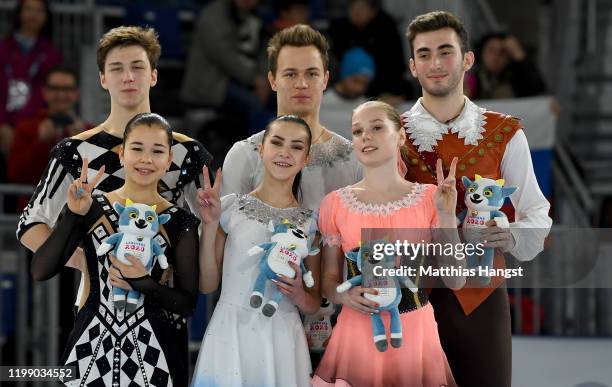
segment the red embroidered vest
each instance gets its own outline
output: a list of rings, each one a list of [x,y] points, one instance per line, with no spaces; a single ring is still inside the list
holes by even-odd
[[[408,137],[406,143],[408,160],[404,160],[408,168],[405,178],[410,181],[424,183],[437,184],[435,166],[438,158],[442,158],[445,176],[454,156],[459,157],[456,174],[458,195],[457,200],[457,215],[465,208],[464,199],[465,190],[461,180],[462,175],[474,180],[476,173],[486,178],[497,179],[501,178],[501,164],[507,143],[521,127],[519,120],[513,117],[499,113],[488,111],[484,113],[486,117],[485,130],[482,134],[483,138],[479,140],[477,145],[464,145],[464,139],[460,139],[457,133],[449,133],[444,135],[432,152],[419,152]],[[466,315],[468,315],[474,310],[504,281],[504,277],[492,277],[490,285],[484,288],[466,288],[454,291]],[[505,268],[504,257],[500,255],[495,257],[494,268]]]

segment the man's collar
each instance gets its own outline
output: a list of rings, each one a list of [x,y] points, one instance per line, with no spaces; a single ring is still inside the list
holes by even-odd
[[[484,126],[486,123],[485,109],[478,106],[471,101],[466,96],[464,107],[458,117],[447,123],[441,123],[424,108],[421,97],[410,110],[401,115],[404,123],[404,128],[408,136],[419,152],[426,151],[431,152],[438,141],[442,139],[443,135],[448,133],[449,128],[451,133],[458,133],[458,137],[464,139],[464,145],[477,145],[478,141],[483,138],[482,134],[485,130]]]

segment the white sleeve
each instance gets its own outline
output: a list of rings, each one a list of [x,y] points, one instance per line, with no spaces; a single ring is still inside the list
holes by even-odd
[[[74,178],[67,167],[61,163],[57,157],[53,157],[49,162],[28,204],[24,209],[20,217],[16,233],[19,240],[28,229],[37,224],[45,224],[51,228],[55,225],[61,211],[66,203],[68,189],[74,180]]]
[[[259,154],[251,149],[251,144],[245,141],[239,141],[234,144],[226,156],[223,165],[223,170],[221,190],[221,196],[227,195],[231,193],[242,194],[247,194],[255,189],[255,178],[256,177]]]
[[[361,163],[359,163],[357,159],[354,151],[352,151],[350,156],[351,164],[353,168],[354,172],[354,183],[361,181],[363,177],[363,171]]]
[[[224,232],[227,234],[229,234],[231,230],[229,229],[231,228],[230,223],[235,205],[238,199],[237,194],[228,194],[228,195],[221,197],[221,214],[219,224]]]
[[[527,140],[523,130],[518,130],[506,146],[501,165],[501,174],[505,181],[505,186],[514,186],[519,188],[510,198],[515,210],[515,222],[510,224],[511,232],[515,239],[516,243],[513,249],[508,252],[519,260],[524,261],[533,259],[543,250],[544,240],[548,233],[552,224],[552,219],[548,216],[550,204],[541,191],[536,179],[532,163],[531,156]]]

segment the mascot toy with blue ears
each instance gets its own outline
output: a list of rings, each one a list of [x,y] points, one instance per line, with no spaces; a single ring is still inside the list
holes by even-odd
[[[470,231],[470,229],[483,229],[487,227],[486,222],[494,220],[498,228],[509,228],[509,223],[505,214],[500,210],[504,203],[506,197],[508,197],[518,189],[517,187],[503,187],[505,182],[504,179],[492,180],[494,179],[484,178],[476,174],[473,182],[468,177],[462,176],[462,182],[465,187],[465,204],[467,208],[458,215],[458,224],[462,223],[463,233],[467,240],[472,240],[480,241],[476,233]],[[489,247],[484,249],[484,254],[480,257],[475,254],[467,255],[467,264],[468,268],[475,268],[479,266],[483,267],[488,273],[493,267],[494,249]],[[490,283],[490,276],[486,275],[481,275],[480,279],[481,285],[486,285]]]
[[[402,344],[403,336],[399,310],[398,306],[402,298],[401,284],[407,287],[415,294],[418,290],[417,286],[406,276],[402,277],[394,276],[378,276],[374,275],[374,279],[366,287],[377,289],[378,294],[364,293],[364,297],[379,304],[378,311],[388,311],[390,315],[390,330],[391,346],[398,349]],[[361,272],[365,264],[369,264],[373,266],[379,265],[385,268],[396,268],[396,256],[384,253],[382,257],[375,257],[373,253],[373,245],[379,243],[387,244],[387,241],[377,240],[356,248],[345,254],[346,258],[355,263]],[[374,343],[378,351],[385,352],[388,346],[385,328],[380,313],[371,313],[371,319]],[[336,287],[337,293],[343,293],[355,286],[361,285],[363,281],[363,274],[354,276]]]
[[[303,259],[319,253],[319,248],[312,248],[312,240],[302,228],[290,224],[286,219],[276,226],[272,220],[267,227],[272,234],[270,242],[254,246],[248,250],[247,255],[252,256],[263,253],[259,264],[260,272],[255,282],[250,300],[250,307],[259,308],[262,303],[267,280],[278,280],[278,274],[291,278],[295,278],[296,272],[287,262],[293,262],[301,268],[305,285],[310,288],[314,286],[314,280],[311,271],[306,270]],[[270,286],[272,296],[262,309],[262,313],[270,318],[276,311],[283,295],[275,286]]]
[[[150,274],[156,258],[162,270],[168,268],[168,262],[163,250],[159,244],[154,238],[158,232],[160,225],[169,222],[170,214],[157,215],[156,207],[138,203],[134,203],[127,198],[125,207],[118,203],[114,203],[114,208],[120,216],[118,223],[119,232],[111,235],[99,246],[96,252],[98,256],[104,255],[114,248],[114,254],[121,262],[131,265],[125,256],[129,254],[139,259]],[[133,290],[128,291],[114,286],[113,291],[113,302],[116,309],[123,310],[128,314],[135,311],[140,297],[140,292]]]

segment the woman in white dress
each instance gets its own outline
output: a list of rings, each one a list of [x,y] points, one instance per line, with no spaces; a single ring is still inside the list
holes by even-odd
[[[319,141],[312,144],[309,163],[305,166],[301,173],[300,196],[300,202],[303,207],[317,211],[323,197],[330,192],[355,183],[361,179],[362,173],[360,164],[356,161],[351,142],[334,132],[322,128],[322,133],[314,138]],[[249,193],[261,182],[265,172],[263,162],[259,155],[259,147],[262,143],[264,132],[262,131],[234,144],[225,158],[224,170],[229,172],[223,176],[222,192],[223,196],[230,193]]]
[[[278,279],[269,284],[263,296],[265,305],[275,286],[283,296],[270,318],[265,309],[252,307],[253,286],[260,272],[259,265],[261,255],[248,256],[247,251],[252,247],[269,241],[271,234],[267,227],[271,220],[279,223],[285,220],[302,228],[309,238],[316,238],[316,220],[312,210],[300,206],[297,197],[301,170],[308,161],[311,139],[308,123],[295,116],[281,116],[267,126],[259,151],[264,169],[262,182],[249,194],[232,194],[219,198],[221,173],[217,172],[215,184],[211,187],[206,168],[204,168],[205,188],[198,193],[200,212],[204,223],[200,251],[200,290],[207,293],[217,290],[222,277],[221,295],[207,329],[198,358],[192,386],[308,386],[310,382],[311,366],[306,339],[299,313],[314,313],[321,304],[319,254],[311,256],[304,261],[307,270],[312,272],[315,286],[307,289],[302,280],[302,271],[299,266],[290,263],[296,274],[294,278],[279,275]]]

